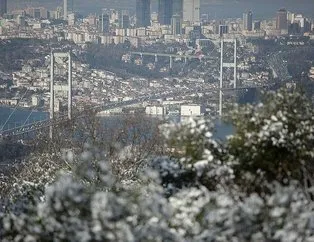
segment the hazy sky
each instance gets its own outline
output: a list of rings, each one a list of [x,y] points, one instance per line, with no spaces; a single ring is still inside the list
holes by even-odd
[[[236,17],[241,17],[243,12],[247,10],[252,10],[254,14],[255,18],[268,18],[274,16],[277,9],[284,7],[291,11],[299,13],[303,13],[308,16],[314,18],[314,0],[201,0],[201,13],[208,13],[211,17],[224,18],[229,16],[233,18]],[[89,13],[99,13],[102,8],[106,8],[129,9],[134,11],[135,7],[135,0],[73,0],[74,4],[75,10],[85,15]],[[8,0],[9,8],[16,8],[19,6],[23,7],[27,5],[40,6],[38,5],[45,6],[49,8],[54,8],[59,5],[62,5],[63,0]],[[152,0],[153,9],[155,11],[157,0]]]

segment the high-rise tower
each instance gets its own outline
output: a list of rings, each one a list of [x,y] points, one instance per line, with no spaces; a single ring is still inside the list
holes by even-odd
[[[173,15],[171,19],[172,34],[174,35],[178,35],[182,34],[182,18],[179,14],[177,15]]]
[[[98,28],[100,32],[105,33],[109,33],[110,31],[110,14],[106,9],[99,17],[98,24]]]
[[[172,16],[176,16],[179,15],[182,19],[183,15],[183,0],[172,0]]]
[[[136,0],[136,23],[137,27],[145,27],[150,26],[150,9],[151,3],[150,5],[150,0]]]
[[[243,29],[248,31],[252,31],[253,27],[253,15],[251,11],[244,13],[243,16]]]
[[[7,14],[7,0],[0,0],[0,16],[3,16],[6,12]]]
[[[174,16],[182,18],[183,16],[183,0],[159,0],[158,5],[158,22],[163,25],[170,25],[172,22],[172,17]]]
[[[68,20],[68,16],[70,13],[74,13],[74,0],[63,0],[63,18],[64,20]]]
[[[125,29],[130,27],[130,21],[129,12],[126,10],[123,10],[119,11],[119,27]]]
[[[184,21],[188,21],[192,23],[199,22],[200,20],[200,0],[183,0],[183,19]]]
[[[63,8],[64,12],[63,17],[64,20],[67,20],[68,14],[68,0],[64,0],[64,4]]]
[[[173,14],[172,7],[173,9],[173,3],[172,5],[173,0],[159,0],[158,7],[158,22],[162,25],[170,25],[171,23],[171,18]]]
[[[285,9],[280,9],[277,11],[276,24],[276,29],[279,30],[287,30],[288,28],[287,14],[287,10]]]

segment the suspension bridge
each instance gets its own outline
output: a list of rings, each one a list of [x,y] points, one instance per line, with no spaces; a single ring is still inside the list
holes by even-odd
[[[0,132],[0,137],[5,138],[11,138],[20,137],[26,134],[36,132],[40,130],[46,129],[71,120],[73,121],[77,119],[85,117],[88,110],[92,110],[96,112],[104,111],[109,110],[116,108],[125,107],[141,103],[145,101],[160,99],[181,95],[183,96],[195,93],[195,90],[189,90],[185,91],[180,91],[172,93],[162,94],[149,95],[143,96],[126,101],[115,102],[107,104],[101,105],[97,105],[88,109],[74,113],[69,120],[68,114],[64,114],[53,118],[54,119],[49,118],[31,123],[26,123],[29,119],[30,115],[28,116],[23,125],[12,128],[4,129],[4,126],[1,127]],[[202,92],[218,92],[222,90],[223,92],[232,91],[236,91],[249,89],[256,88],[260,89],[266,86],[256,86],[254,87],[249,87],[227,88],[222,89],[218,88],[213,88],[203,89]],[[15,108],[12,112],[6,122],[6,124],[13,115]]]
[[[18,108],[19,102],[15,106],[7,119],[0,129],[0,138],[10,138],[22,136],[25,134],[30,133],[49,128],[49,135],[52,139],[54,130],[54,126],[65,122],[79,118],[84,117],[84,111],[79,112],[72,114],[72,60],[71,53],[51,52],[50,81],[50,103],[49,118],[35,122],[29,124],[29,120],[34,110],[32,110],[22,125],[17,127],[5,129],[11,118]],[[97,112],[108,110],[120,107],[123,107],[140,103],[151,100],[170,97],[182,96],[195,93],[196,92],[219,92],[219,116],[222,116],[223,106],[223,92],[230,91],[235,91],[253,88],[264,88],[264,86],[246,87],[239,87],[237,84],[237,47],[236,40],[222,40],[221,45],[221,59],[220,80],[219,87],[206,88],[201,90],[197,89],[189,90],[179,90],[175,92],[158,94],[152,94],[140,97],[137,97],[131,100],[111,103],[92,107],[91,109]],[[59,63],[67,64],[68,68],[68,90],[67,88],[68,96],[68,113],[65,115],[55,115],[54,107],[55,89],[55,63]],[[224,43],[226,42],[234,44],[234,61],[231,63],[225,63],[223,59]],[[223,68],[233,68],[234,72],[233,87],[223,87]],[[27,95],[28,91],[27,89],[24,94],[21,96],[20,101]],[[148,53],[152,55],[156,53]],[[175,56],[169,56],[172,58]]]

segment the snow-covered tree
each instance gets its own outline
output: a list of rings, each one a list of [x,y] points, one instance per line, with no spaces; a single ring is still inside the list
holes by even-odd
[[[250,105],[243,106],[233,111],[232,116],[232,121],[235,128],[235,134],[231,136],[227,144],[229,159],[236,164],[234,167],[239,182],[245,185],[249,183],[259,186],[264,180],[271,181],[275,180],[286,184],[289,180],[294,179],[303,182],[305,187],[314,185],[313,175],[314,167],[314,112],[313,105],[301,93],[282,90],[276,93],[272,92],[265,95],[264,102],[256,106]]]
[[[270,93],[264,103],[257,106],[246,106],[234,111],[232,118],[237,132],[224,143],[215,142],[212,135],[213,128],[210,122],[203,118],[194,119],[178,124],[163,125],[162,131],[167,141],[165,145],[167,155],[146,158],[145,165],[138,166],[131,179],[122,179],[114,170],[112,162],[101,148],[86,144],[80,156],[69,151],[64,155],[65,163],[71,165],[56,177],[53,182],[42,178],[35,184],[24,182],[24,188],[16,186],[16,205],[19,209],[11,206],[0,214],[0,241],[151,241],[240,241],[314,241],[314,204],[311,199],[313,190],[310,186],[311,176],[313,118],[311,105],[301,94],[282,92]],[[130,160],[129,156],[121,155],[120,163],[124,158]],[[45,186],[36,187],[37,183]]]

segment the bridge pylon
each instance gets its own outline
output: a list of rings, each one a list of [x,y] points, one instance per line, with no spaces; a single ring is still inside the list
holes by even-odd
[[[220,76],[219,95],[219,116],[221,117],[223,114],[223,74],[224,68],[233,68],[233,73],[234,77],[233,82],[233,88],[236,89],[237,87],[237,40],[235,39],[221,39],[221,49],[220,68]],[[232,43],[233,45],[233,62],[229,63],[225,62],[224,59],[224,47],[225,43]]]
[[[58,63],[67,64],[68,72],[67,80],[68,104],[68,120],[72,119],[72,53],[70,52],[51,52],[51,56],[50,77],[50,118],[52,121],[55,117],[55,112],[54,108],[55,104],[55,65],[56,61]],[[53,137],[53,125],[50,125],[49,134],[50,139],[54,138]]]

